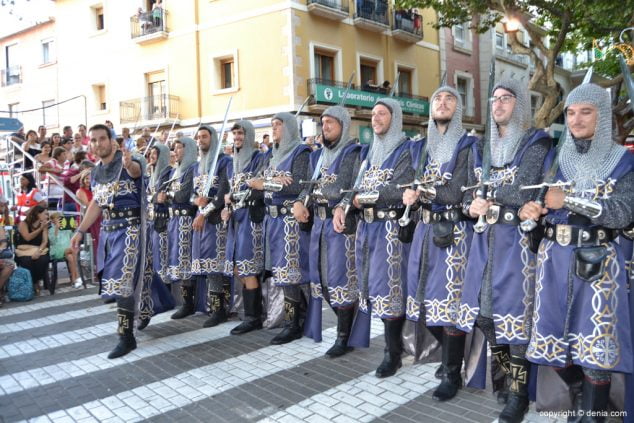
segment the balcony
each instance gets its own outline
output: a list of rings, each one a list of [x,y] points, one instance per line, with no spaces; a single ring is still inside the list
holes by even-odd
[[[166,12],[161,8],[160,8],[150,12],[141,12],[135,15],[130,18],[131,32],[131,38],[140,45],[147,44],[162,40],[168,38],[168,32],[166,24]]]
[[[22,83],[22,75],[21,66],[17,65],[15,66],[11,66],[0,71],[1,85],[3,87],[9,86]]]
[[[496,57],[504,61],[517,65],[521,66],[525,68],[529,66],[529,58],[527,55],[519,54],[515,54],[510,51],[510,49],[503,50],[497,47],[495,51],[496,53]]]
[[[121,123],[132,123],[154,121],[173,119],[177,119],[179,114],[179,108],[180,100],[178,96],[164,94],[142,98],[126,100],[120,102],[120,119]]]
[[[422,27],[423,21],[422,16],[416,13],[401,10],[394,12],[394,21],[392,35],[396,38],[408,42],[415,43],[423,39],[423,34]]]
[[[347,83],[320,79],[315,78],[307,80],[308,90],[318,104],[340,104],[346,90]],[[345,106],[350,107],[357,107],[361,109],[372,109],[377,99],[387,96],[384,92],[362,90],[356,89],[353,85],[346,96]],[[400,102],[404,114],[421,115],[425,116],[429,114],[429,105],[428,98],[409,94],[400,94],[393,98]]]
[[[329,19],[340,21],[347,18],[349,15],[349,9],[347,5],[348,1],[346,0],[307,0],[308,11],[316,15]]]
[[[383,32],[389,29],[388,10],[388,5],[387,0],[356,0],[356,13],[354,17],[354,24],[369,31],[378,32]]]

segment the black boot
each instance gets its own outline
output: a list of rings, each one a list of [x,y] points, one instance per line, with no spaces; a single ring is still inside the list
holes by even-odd
[[[349,338],[352,326],[355,308],[351,306],[347,308],[336,308],[335,311],[338,317],[337,324],[337,338],[334,345],[324,354],[332,358],[341,356],[353,350],[353,347],[348,347],[347,343]]]
[[[183,299],[183,303],[179,309],[174,313],[172,314],[171,319],[181,319],[194,314],[195,313],[194,304],[194,286],[184,286],[183,283],[185,282],[181,282],[181,294]]]
[[[118,326],[119,342],[115,348],[109,353],[108,358],[113,359],[126,355],[137,347],[136,341],[133,334],[133,327],[134,313],[123,309],[118,309]]]
[[[225,302],[225,292],[209,292],[208,294],[209,318],[203,323],[203,327],[213,327],[225,322],[229,319],[226,311]]]
[[[497,400],[498,404],[506,404],[508,399],[508,388],[507,383],[508,377],[510,370],[510,360],[509,349],[508,345],[490,345],[491,353],[493,358],[506,375],[504,379],[504,386],[497,391]]]
[[[499,423],[518,423],[522,421],[525,414],[528,410],[529,402],[528,395],[529,363],[525,358],[516,356],[511,356],[510,362],[509,381],[510,379],[508,400],[498,419]]]
[[[137,326],[137,330],[142,330],[146,328],[149,324],[151,319],[151,316],[145,316],[139,318],[139,322]]]
[[[462,386],[461,369],[464,356],[465,334],[452,335],[444,332],[442,351],[442,364],[445,370],[440,384],[433,394],[433,399],[439,401],[446,401],[454,397]]]
[[[594,383],[588,377],[584,378],[581,399],[581,407],[584,411],[583,416],[580,421],[584,423],[596,422],[599,423],[605,421],[605,417],[596,414],[602,414],[603,411],[607,415],[611,382],[608,381],[604,383]]]
[[[385,340],[386,344],[384,358],[382,362],[377,369],[375,375],[379,378],[384,378],[394,375],[398,369],[402,366],[401,355],[403,350],[401,337],[402,333],[402,329],[404,322],[404,316],[396,319],[383,319],[385,330]]]
[[[576,365],[572,365],[561,369],[556,369],[558,376],[565,382],[569,389],[569,393],[572,405],[572,409],[576,412],[572,415],[568,416],[567,422],[572,423],[577,423],[581,421],[582,413],[579,411],[583,410],[581,400],[581,394],[584,377],[581,367]]]
[[[300,304],[285,297],[284,302],[285,316],[284,327],[282,331],[270,341],[270,345],[280,345],[292,342],[293,341],[302,337],[302,329],[300,325]]]
[[[231,335],[240,335],[255,330],[262,329],[261,311],[262,303],[260,287],[253,289],[249,289],[243,288],[242,293],[244,310],[245,314],[244,321],[230,331]]]

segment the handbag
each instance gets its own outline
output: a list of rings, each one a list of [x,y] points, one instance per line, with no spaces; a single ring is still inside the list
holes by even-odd
[[[15,250],[15,255],[18,257],[31,257],[37,254],[41,256],[48,254],[48,248],[44,248],[43,250],[40,250],[39,246],[32,245],[28,244],[22,244],[17,246]]]

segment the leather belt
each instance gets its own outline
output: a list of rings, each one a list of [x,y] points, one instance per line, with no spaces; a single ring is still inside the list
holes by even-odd
[[[169,207],[169,216],[170,218],[174,217],[178,217],[182,216],[183,217],[188,216],[193,217],[196,213],[196,209],[192,207],[186,207]]]
[[[608,228],[600,227],[589,228],[575,227],[565,224],[554,224],[546,223],[545,238],[556,242],[562,246],[574,245],[579,246],[597,245],[610,242],[616,238],[616,231]]]
[[[430,224],[445,222],[447,221],[452,222],[457,222],[462,221],[468,219],[462,213],[461,209],[451,209],[440,212],[433,212],[428,209],[422,209],[422,219],[423,223]]]
[[[129,218],[115,223],[110,223],[102,224],[101,227],[105,232],[111,232],[131,226],[140,225],[141,221],[140,217]]]
[[[290,208],[284,206],[270,205],[266,207],[266,211],[271,217],[276,218],[279,216],[284,216],[290,214],[291,212]]]
[[[377,209],[373,207],[367,207],[362,209],[362,214],[363,220],[367,223],[371,223],[375,221],[380,221],[395,220],[400,218],[403,214],[405,208],[391,209]]]
[[[520,220],[517,214],[517,210],[512,208],[502,207],[498,205],[492,205],[487,212],[486,219],[487,223],[492,224],[497,224],[499,223],[504,224],[515,225],[519,225]]]
[[[314,211],[315,215],[319,217],[322,221],[333,217],[333,212],[331,208],[329,206],[325,205],[315,205],[314,207]]]
[[[106,221],[112,220],[119,219],[131,218],[140,217],[140,208],[119,208],[117,209],[107,209],[103,210],[102,215],[103,220]]]
[[[167,211],[163,212],[154,212],[154,220],[162,218],[169,218],[169,212]]]

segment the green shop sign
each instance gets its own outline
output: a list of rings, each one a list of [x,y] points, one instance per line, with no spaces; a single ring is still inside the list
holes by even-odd
[[[373,130],[371,126],[359,126],[359,134],[358,139],[359,137],[360,144],[369,144],[372,142],[374,135]],[[409,138],[412,139],[419,135],[419,131],[406,129],[402,132]]]
[[[339,104],[345,92],[345,88],[321,84],[314,84],[314,96],[317,102]],[[368,92],[364,91],[351,89],[348,93],[345,104],[348,106],[358,106],[366,108],[372,108],[377,99],[386,96],[379,93]],[[393,97],[400,102],[403,112],[406,113],[421,115],[429,115],[429,105],[428,101],[417,99],[402,97]]]

